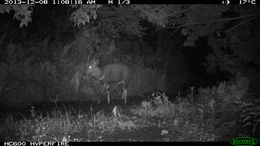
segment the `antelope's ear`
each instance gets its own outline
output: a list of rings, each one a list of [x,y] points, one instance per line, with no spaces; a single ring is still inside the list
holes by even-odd
[[[89,62],[90,65],[95,65],[99,62],[95,59],[91,59]]]
[[[95,59],[94,62],[95,65],[98,65],[99,61],[98,59]]]

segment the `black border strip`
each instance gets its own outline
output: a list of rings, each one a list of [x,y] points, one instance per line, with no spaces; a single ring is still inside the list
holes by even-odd
[[[96,4],[108,4],[108,1],[113,1],[113,4],[144,4],[224,4],[226,3],[224,2],[228,0],[94,0],[96,1]],[[93,1],[91,0],[83,0],[83,1],[86,5],[87,1]],[[230,1],[232,0],[229,0]]]
[[[22,1],[22,4],[30,4],[53,5],[53,4],[58,5],[78,4],[110,4],[119,5],[138,4],[219,4],[223,5],[232,4],[239,4],[239,0],[5,0],[0,0],[0,4],[19,4],[21,3],[17,3]],[[47,1],[47,4],[43,3],[43,2]],[[54,1],[56,2],[54,3],[53,1]]]
[[[207,146],[216,144],[218,146],[231,146],[231,144],[227,142],[155,142],[134,142],[128,141],[130,142],[71,142],[64,144],[58,144],[57,142],[53,142],[53,144],[49,144],[45,143],[45,144],[37,142],[34,143],[40,143],[38,144],[31,144],[31,142],[19,142],[19,145],[15,145],[18,146],[78,146],[83,145],[81,146],[92,145],[106,145],[106,146],[111,144],[114,146],[119,146],[126,145],[130,143],[131,146],[131,142],[132,143],[136,145],[140,145],[139,144],[143,146],[146,144],[147,144],[150,146],[156,144],[154,145],[158,145],[158,144],[162,146],[163,145],[177,146],[180,145],[193,145],[195,144],[200,145],[204,146],[203,145]],[[15,146],[14,143],[18,143],[16,142],[11,142],[12,144],[7,144],[7,142],[2,142],[1,140],[0,145],[5,146]],[[58,142],[61,143],[65,143],[63,142]]]

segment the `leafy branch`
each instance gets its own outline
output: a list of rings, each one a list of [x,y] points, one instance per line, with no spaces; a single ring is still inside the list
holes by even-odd
[[[260,16],[260,14],[254,14],[250,15],[247,15],[238,17],[226,18],[213,20],[205,22],[201,22],[195,23],[186,24],[178,26],[172,27],[167,27],[170,28],[179,28],[191,26],[198,25],[208,24],[218,22],[224,22],[236,20],[241,19],[247,18]]]

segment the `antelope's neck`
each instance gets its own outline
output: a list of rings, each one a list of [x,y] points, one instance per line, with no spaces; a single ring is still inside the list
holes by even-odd
[[[102,81],[104,78],[104,73],[98,80]]]
[[[97,68],[95,77],[97,77],[95,78],[101,81],[102,79],[103,81],[104,75],[103,71],[99,68]]]

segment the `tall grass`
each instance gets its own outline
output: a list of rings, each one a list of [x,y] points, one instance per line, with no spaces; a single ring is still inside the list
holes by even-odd
[[[44,115],[35,112],[35,110],[33,106],[30,111],[31,115],[28,117],[21,120],[16,119],[15,120],[11,114],[5,117],[5,121],[0,128],[5,134],[1,133],[1,140],[6,141],[14,140],[17,141],[61,141],[65,139],[68,141],[95,141],[100,140],[100,136],[104,135],[109,135],[117,129],[131,129],[137,127],[134,121],[130,118],[123,115],[115,117],[112,113],[107,115],[102,111],[94,113],[85,113],[81,111],[77,111],[74,109],[64,109],[56,107],[51,112]]]

